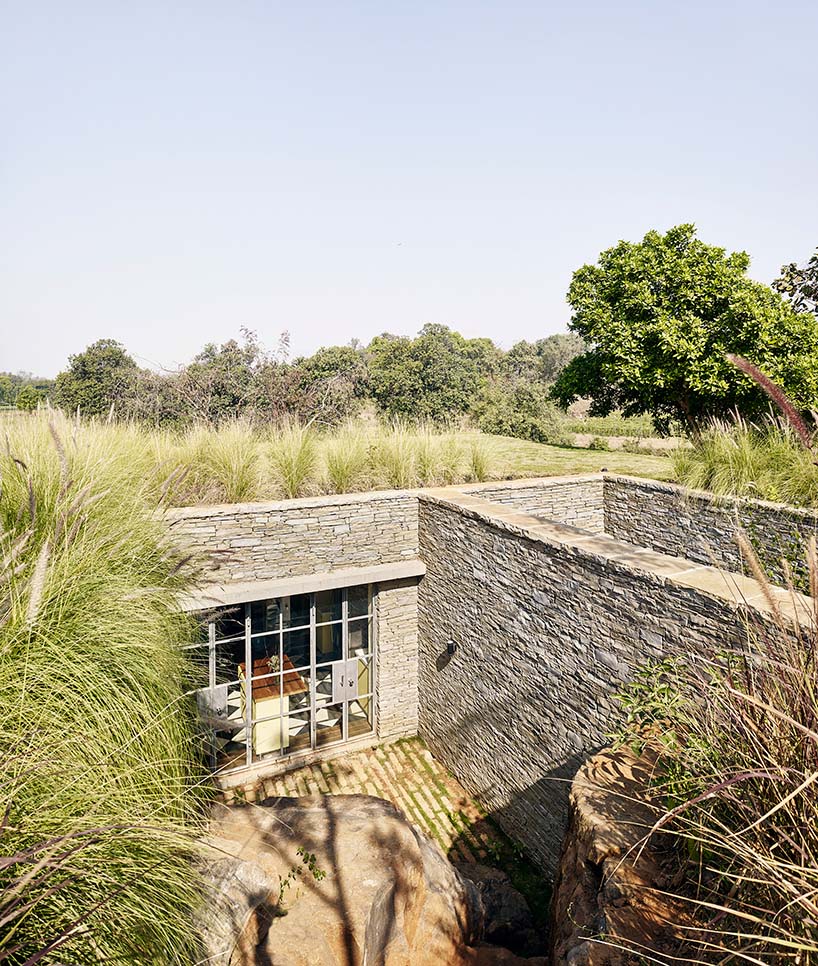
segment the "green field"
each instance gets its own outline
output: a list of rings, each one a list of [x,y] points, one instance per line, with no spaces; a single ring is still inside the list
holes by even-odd
[[[559,447],[499,436],[464,434],[464,440],[481,439],[488,447],[491,457],[491,476],[505,478],[547,476],[597,472],[604,468],[611,472],[664,480],[674,478],[673,462],[668,457],[645,454],[631,454],[623,452],[602,451],[565,447]]]

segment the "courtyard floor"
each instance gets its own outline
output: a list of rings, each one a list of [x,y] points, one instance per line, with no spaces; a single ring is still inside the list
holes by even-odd
[[[366,794],[389,800],[405,814],[410,821],[436,841],[453,862],[494,864],[509,847],[509,840],[489,820],[485,812],[434,758],[419,739],[412,738],[301,767],[242,789],[241,796],[251,802],[274,796],[295,797],[312,794]]]

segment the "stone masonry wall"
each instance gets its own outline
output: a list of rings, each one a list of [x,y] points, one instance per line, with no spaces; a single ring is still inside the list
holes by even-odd
[[[416,580],[384,582],[378,585],[376,601],[377,641],[377,686],[378,734],[381,741],[416,735],[418,726],[418,585]]]
[[[491,811],[503,827],[551,869],[561,841],[566,812],[567,787],[579,764],[602,745],[618,713],[614,695],[636,666],[679,649],[689,652],[742,634],[742,613],[717,571],[622,544],[605,537],[571,534],[567,528],[540,526],[535,519],[467,499],[457,506],[441,497],[420,497],[420,548],[428,571],[419,588],[419,733],[431,750]],[[759,586],[738,576],[739,588],[748,599],[759,599]],[[454,656],[445,652],[449,637],[458,644]]]
[[[352,567],[366,567],[415,559],[418,555],[417,515],[417,495],[404,491],[379,492],[265,503],[182,508],[169,511],[172,534],[179,544],[209,560],[209,581],[242,581],[272,579],[305,575]]]
[[[743,529],[773,579],[782,580],[780,560],[785,555],[803,575],[805,539],[810,535],[818,533],[818,513],[763,501],[714,496],[655,481],[606,476],[604,482],[604,531],[616,539],[739,572],[743,571],[743,560],[734,539],[737,529]]]
[[[532,480],[522,480],[500,483],[471,485],[458,488],[461,492],[473,495],[490,502],[507,506],[513,506],[524,512],[542,516],[592,532],[604,532],[603,474],[594,475]]]

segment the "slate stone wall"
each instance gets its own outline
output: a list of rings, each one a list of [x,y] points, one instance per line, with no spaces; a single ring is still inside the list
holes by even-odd
[[[763,501],[727,497],[717,498],[711,494],[687,490],[681,487],[656,481],[606,476],[604,480],[604,531],[615,539],[734,571],[743,572],[744,562],[735,541],[737,528],[745,532],[772,579],[782,582],[781,557],[786,557],[803,579],[805,575],[804,553],[806,537],[818,534],[818,513]]]
[[[603,474],[595,475],[544,479],[531,481],[523,480],[459,487],[460,491],[500,505],[512,506],[526,512],[600,534],[604,529]]]
[[[337,569],[395,563],[418,558],[417,495],[406,491],[388,491],[264,503],[182,508],[169,511],[171,533],[178,543],[207,561],[207,579],[214,582],[264,580],[319,573]]]
[[[378,585],[376,600],[377,644],[377,688],[376,703],[378,714],[378,734],[381,741],[416,735],[418,726],[418,585],[416,580],[384,582]]]
[[[419,588],[419,733],[431,750],[491,812],[511,836],[524,843],[545,868],[552,869],[564,828],[568,783],[583,760],[605,744],[618,710],[614,695],[639,664],[679,650],[687,653],[742,635],[741,610],[721,595],[718,572],[706,567],[687,569],[688,563],[629,548],[606,537],[572,536],[559,532],[539,538],[533,517],[530,535],[525,532],[525,517],[516,512],[491,520],[491,508],[475,500],[461,505],[420,497],[420,551],[428,570]],[[455,655],[445,653],[448,639],[456,641]],[[678,583],[666,575],[679,571]]]

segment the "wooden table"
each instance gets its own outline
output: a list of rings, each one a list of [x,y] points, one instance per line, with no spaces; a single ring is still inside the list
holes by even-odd
[[[254,660],[252,667],[253,678],[251,684],[253,733],[252,739],[254,755],[262,755],[272,753],[288,747],[290,742],[289,724],[280,722],[280,714],[286,718],[289,712],[289,698],[297,694],[308,692],[309,685],[295,669],[289,656],[284,655],[283,673],[269,671],[269,658],[264,657]],[[243,713],[246,693],[246,666],[243,662],[239,667],[239,676],[241,681]]]

